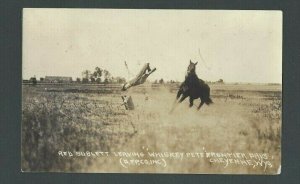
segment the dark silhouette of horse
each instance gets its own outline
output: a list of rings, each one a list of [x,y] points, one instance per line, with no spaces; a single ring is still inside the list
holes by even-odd
[[[213,103],[210,97],[210,89],[208,85],[201,79],[199,79],[195,71],[196,67],[196,66],[198,62],[194,63],[190,60],[190,64],[189,64],[185,78],[185,81],[181,84],[177,94],[175,103],[172,108],[171,113],[175,108],[176,104],[180,103],[186,99],[188,96],[189,98],[189,102],[190,102],[189,106],[192,107],[193,105],[193,101],[199,97],[201,101],[199,106],[198,107],[198,111],[204,103],[208,105],[212,103]],[[179,97],[181,99],[178,101]]]

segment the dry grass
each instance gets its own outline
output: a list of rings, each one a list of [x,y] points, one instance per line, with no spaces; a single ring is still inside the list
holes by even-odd
[[[125,111],[123,106],[119,106],[121,102],[120,94],[70,93],[45,91],[43,87],[23,86],[22,153],[22,168],[26,171],[67,171],[90,172],[158,172],[191,173],[276,173],[280,164],[281,154],[281,89],[274,86],[244,85],[248,87],[235,85],[229,86],[212,86],[212,98],[215,103],[210,106],[204,105],[200,111],[195,110],[200,101],[194,101],[194,107],[188,109],[188,100],[178,106],[172,115],[168,113],[176,95],[165,88],[153,90],[145,89],[141,92],[135,90],[127,93],[131,96],[137,108],[133,111]],[[143,146],[148,147],[150,151],[166,152],[202,152],[204,147],[207,151],[220,152],[267,153],[273,156],[273,167],[266,170],[262,167],[255,168],[235,165],[228,166],[224,170],[224,165],[212,163],[205,159],[187,158],[182,160],[167,159],[168,167],[144,166],[125,168],[119,164],[119,158],[74,158],[60,157],[56,154],[59,150],[82,151],[117,151],[138,152],[143,151]],[[148,100],[144,99],[148,95]]]

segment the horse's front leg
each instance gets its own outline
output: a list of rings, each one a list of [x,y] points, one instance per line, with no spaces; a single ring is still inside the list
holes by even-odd
[[[190,105],[189,103],[189,107],[192,107],[193,105],[193,101],[194,99],[190,97],[189,99]]]
[[[178,100],[182,93],[182,90],[180,90],[182,89],[178,90],[176,98],[176,100]]]
[[[183,95],[183,97],[182,95],[179,101],[179,103],[180,103],[185,100],[188,96],[187,95]]]
[[[172,113],[176,107],[178,103],[178,100],[182,94],[182,90],[180,90],[182,89],[178,90],[176,98],[174,102],[170,111],[168,112],[171,113]]]
[[[186,97],[189,97],[185,95],[182,95],[179,101],[177,103],[177,100],[175,101],[170,111],[168,112],[171,113],[172,113],[178,104],[182,102]]]
[[[197,109],[199,110],[204,103],[205,102],[201,100],[201,102]]]

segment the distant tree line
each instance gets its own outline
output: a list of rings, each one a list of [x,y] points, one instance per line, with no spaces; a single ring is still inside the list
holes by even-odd
[[[155,79],[157,80],[153,81],[153,84],[169,84],[178,83],[182,83],[180,82],[176,80],[177,81],[173,80],[170,80],[166,81],[162,78],[160,79]],[[206,83],[217,84],[223,84],[225,83],[223,79],[220,79],[214,82],[215,81],[205,81]]]
[[[77,77],[75,81],[73,81],[71,77],[55,76],[46,76],[45,78],[41,77],[39,81],[37,79],[35,76],[30,78],[29,80],[23,80],[24,83],[30,83],[34,85],[35,85],[39,82],[40,83],[46,82],[55,83],[71,83],[73,82],[80,83],[125,83],[126,81],[126,79],[122,77],[116,77],[112,76],[110,72],[108,70],[100,68],[101,67],[95,67],[94,71],[92,72],[89,70],[85,70],[80,74],[82,74],[82,78]]]
[[[89,83],[125,83],[126,81],[126,79],[122,77],[113,77],[109,71],[105,69],[101,69],[100,67],[95,67],[95,69],[92,73],[90,70],[84,70],[82,73],[82,79],[78,78],[77,77],[76,82]]]

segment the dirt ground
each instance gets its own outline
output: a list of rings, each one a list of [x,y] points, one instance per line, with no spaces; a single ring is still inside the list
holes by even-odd
[[[54,171],[77,172],[135,172],[142,173],[146,172],[155,173],[224,173],[277,174],[281,163],[281,86],[273,85],[236,84],[224,85],[211,85],[211,96],[214,103],[209,106],[205,105],[198,111],[199,100],[195,100],[192,108],[188,108],[188,99],[177,106],[173,113],[169,113],[176,96],[175,91],[171,91],[168,86],[161,86],[155,89],[143,88],[122,93],[97,93],[86,90],[73,92],[61,91],[54,91],[55,87],[41,85],[35,86],[23,85],[22,120],[22,170],[27,171]],[[131,95],[136,109],[128,112],[122,105],[121,95]],[[229,160],[221,156],[212,156],[212,153],[240,153],[242,157]],[[92,153],[99,152],[107,152],[109,156],[75,156],[75,152],[88,152]],[[73,156],[60,156],[59,151],[72,152]],[[153,152],[166,154],[164,156],[150,157]],[[198,158],[195,153],[203,153],[204,157]],[[145,155],[139,158],[141,152]],[[177,157],[181,153],[185,156]],[[247,163],[242,163],[243,158]],[[137,155],[129,155],[133,152]],[[65,89],[69,87],[59,87]]]

